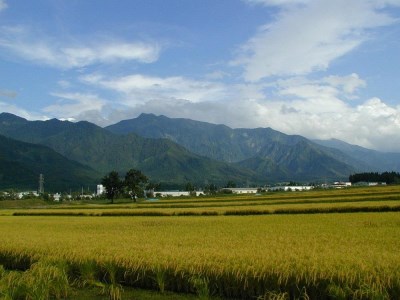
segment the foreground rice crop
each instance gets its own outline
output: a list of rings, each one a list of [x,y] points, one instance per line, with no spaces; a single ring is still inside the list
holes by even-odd
[[[400,213],[379,213],[242,216],[176,217],[83,217],[1,216],[0,261],[6,268],[28,268],[31,263],[45,259],[62,262],[68,265],[71,274],[80,277],[89,264],[97,281],[107,277],[112,269],[115,283],[152,289],[199,293],[239,298],[309,297],[315,299],[399,299],[400,292]]]

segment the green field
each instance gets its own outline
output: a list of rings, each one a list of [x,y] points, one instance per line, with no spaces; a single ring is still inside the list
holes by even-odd
[[[144,202],[136,204],[118,203],[113,205],[79,204],[63,204],[37,208],[14,208],[8,203],[0,212],[0,263],[7,269],[30,270],[31,263],[44,261],[63,265],[69,282],[83,282],[89,271],[91,280],[105,284],[154,290],[161,290],[198,295],[204,298],[210,295],[223,298],[254,299],[369,299],[400,299],[400,211],[400,186],[381,187],[302,192],[273,193],[264,195],[232,196],[190,199],[168,199],[150,203]]]

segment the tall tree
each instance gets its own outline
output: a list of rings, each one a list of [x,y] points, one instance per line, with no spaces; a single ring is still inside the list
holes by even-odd
[[[191,192],[195,191],[195,187],[191,182],[187,182],[185,186],[185,191],[187,191]]]
[[[218,189],[218,188],[215,184],[211,183],[212,184],[207,184],[204,188],[204,192],[207,194],[211,195],[215,195],[217,193]]]
[[[143,197],[144,195],[144,190],[148,181],[148,178],[139,170],[134,169],[130,169],[126,174],[125,177],[124,184],[128,191],[133,201],[136,201],[137,196],[138,197]]]
[[[229,180],[226,185],[226,188],[236,188],[236,183],[234,181],[230,180]]]
[[[101,182],[104,187],[105,187],[106,193],[107,198],[111,200],[111,204],[112,203],[114,202],[114,198],[120,193],[123,187],[123,182],[120,180],[118,172],[112,170],[109,174],[104,177],[103,177]]]

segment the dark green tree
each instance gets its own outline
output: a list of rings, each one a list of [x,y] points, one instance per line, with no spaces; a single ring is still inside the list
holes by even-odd
[[[136,198],[139,197],[143,197],[145,188],[148,181],[148,180],[147,176],[143,174],[140,170],[132,169],[130,169],[126,174],[125,176],[124,185],[132,199],[132,200],[136,202]]]
[[[106,197],[111,200],[111,203],[114,203],[114,199],[122,190],[123,186],[123,182],[120,180],[118,172],[112,170],[109,174],[104,177],[103,177],[101,182],[104,187],[105,187],[106,193]]]
[[[158,190],[160,187],[160,183],[150,182],[149,182],[145,188],[146,188],[147,197],[151,198],[154,197],[154,192]]]
[[[187,191],[191,192],[195,191],[195,187],[191,182],[187,182],[185,186],[185,191]]]
[[[226,185],[226,188],[236,188],[236,183],[234,181],[230,180],[229,180]]]
[[[205,194],[213,195],[217,194],[218,188],[215,184],[211,183],[212,184],[207,184],[204,189]]]
[[[185,191],[188,191],[191,196],[196,196],[196,188],[193,183],[189,182],[187,182],[185,186]]]

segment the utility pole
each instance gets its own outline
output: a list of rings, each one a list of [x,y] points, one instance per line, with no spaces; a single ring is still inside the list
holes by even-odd
[[[43,174],[40,174],[39,179],[39,194],[43,194],[44,192],[44,178]]]

